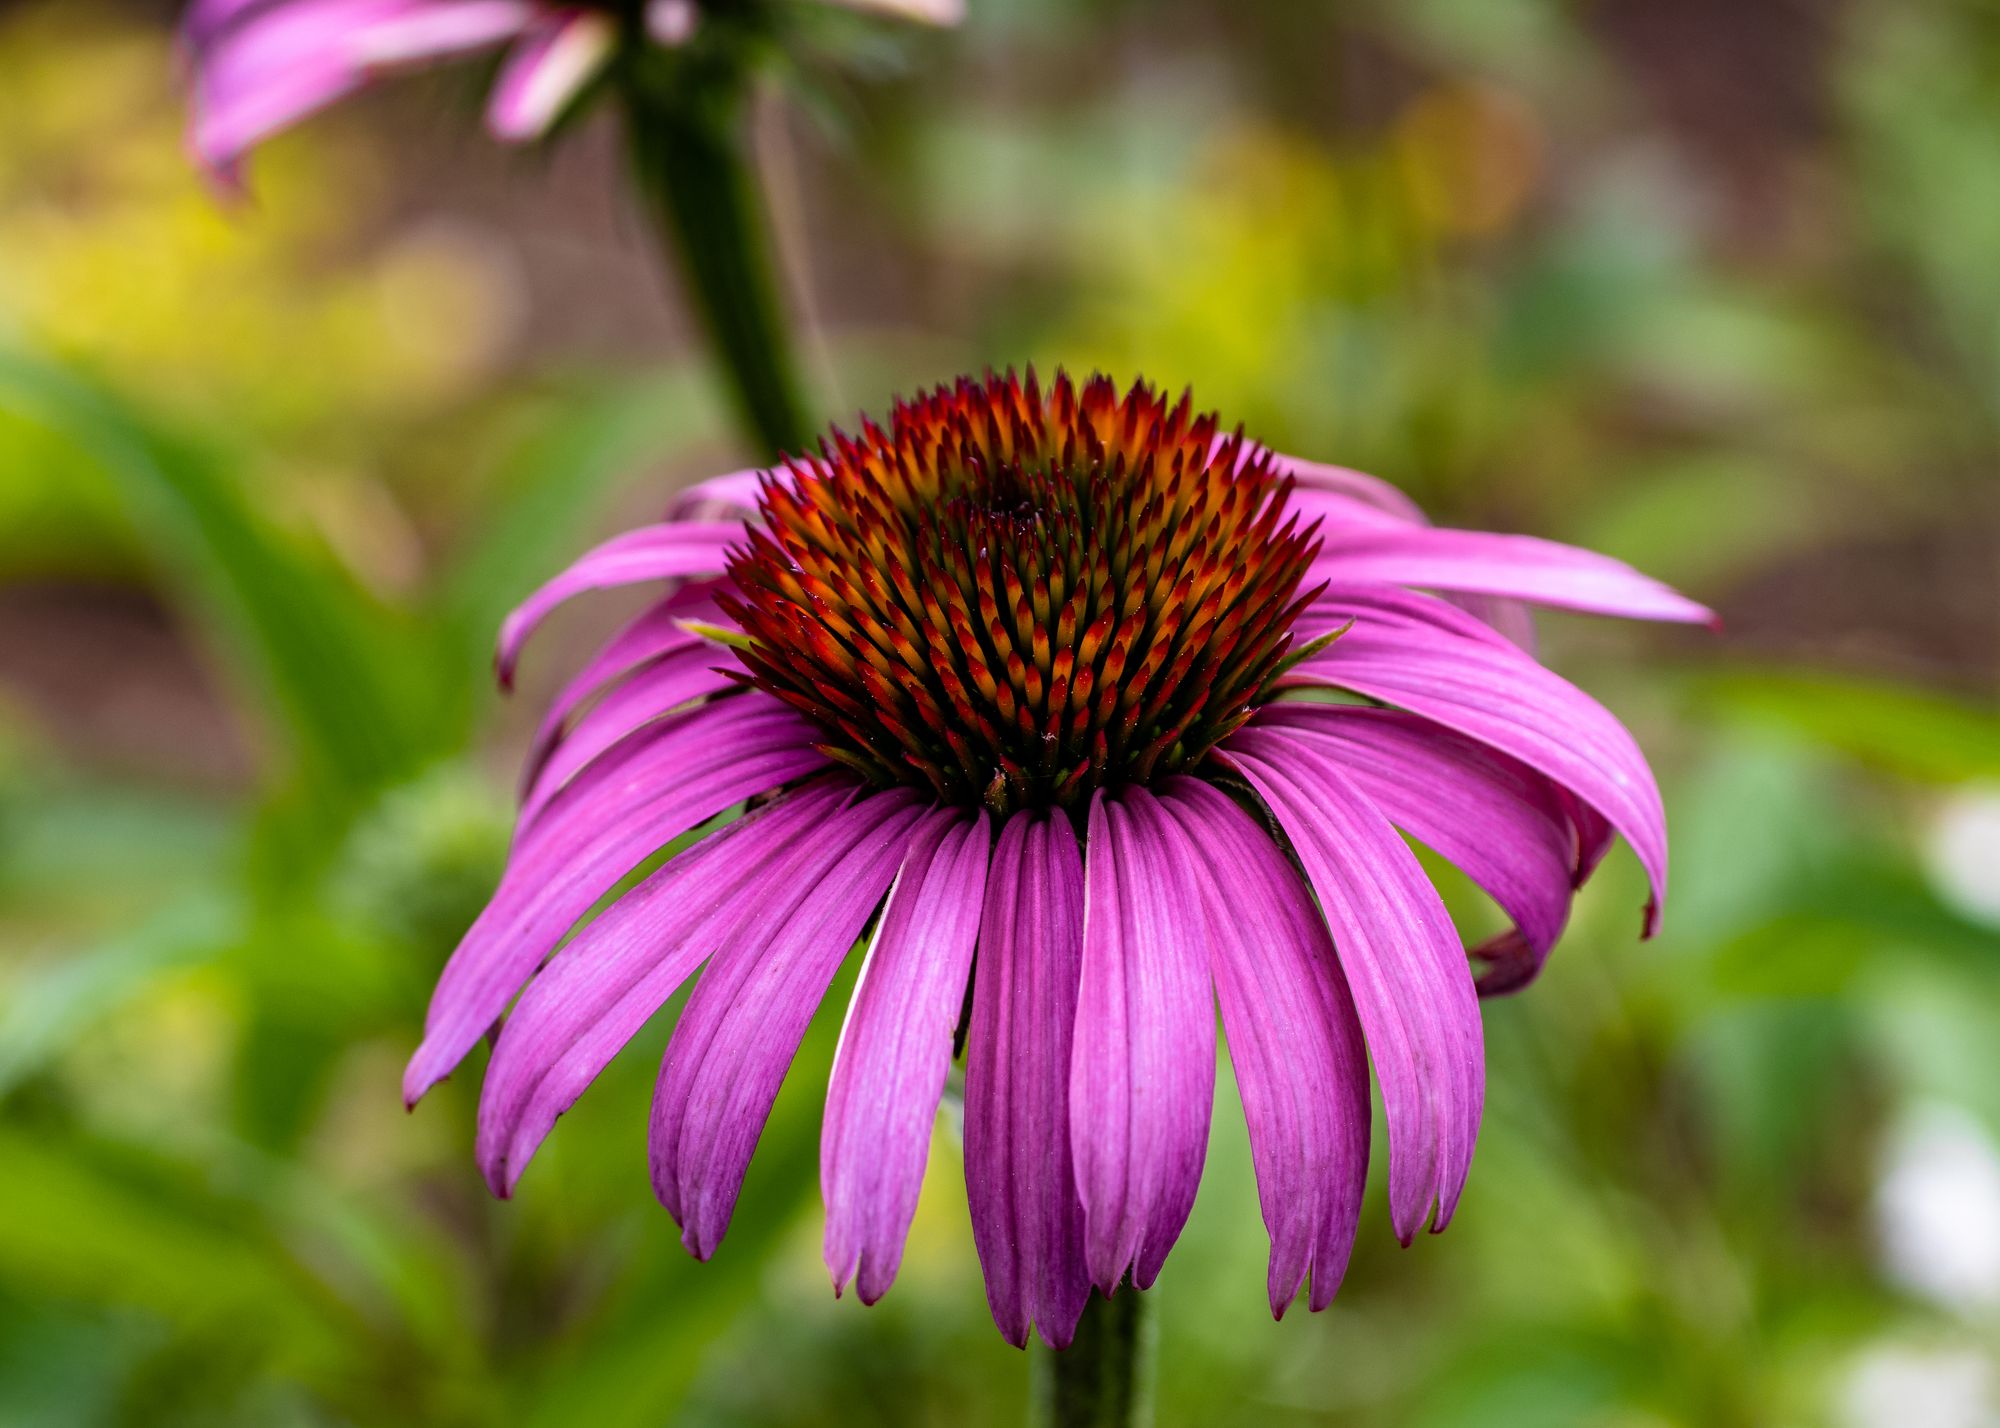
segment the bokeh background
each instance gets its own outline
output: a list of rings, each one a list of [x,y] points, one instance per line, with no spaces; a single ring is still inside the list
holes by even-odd
[[[1637,866],[1616,853],[1533,993],[1485,1007],[1493,1091],[1471,1189],[1449,1234],[1398,1250],[1377,1188],[1338,1304],[1270,1321],[1247,1148],[1226,1073],[1201,1201],[1157,1292],[1164,1424],[1991,1428],[2000,1418],[2000,14],[1982,0],[978,0],[955,35],[834,25],[777,85],[756,132],[825,418],[971,367],[1031,360],[1184,384],[1276,446],[1385,474],[1450,522],[1569,538],[1629,558],[1722,611],[1720,636],[1548,617],[1546,655],[1632,723],[1663,776],[1676,862],[1664,936],[1639,944]],[[265,150],[248,205],[217,205],[185,164],[171,5],[70,0],[0,6],[0,1425],[1016,1424],[1029,1364],[991,1331],[969,1240],[957,1150],[941,1132],[903,1277],[876,1309],[833,1300],[818,1260],[817,1121],[843,990],[830,998],[766,1134],[731,1235],[711,1265],[689,1262],[647,1187],[642,1127],[665,1016],[571,1113],[510,1204],[489,1201],[469,1157],[476,1066],[407,1116],[396,1089],[432,977],[497,874],[524,725],[562,671],[624,612],[615,597],[559,618],[509,701],[489,687],[488,644],[500,612],[587,542],[656,511],[679,484],[741,463],[718,393],[597,121],[544,155],[498,152],[475,129],[481,75],[461,69],[387,87]],[[1454,884],[1468,926],[1494,914]]]

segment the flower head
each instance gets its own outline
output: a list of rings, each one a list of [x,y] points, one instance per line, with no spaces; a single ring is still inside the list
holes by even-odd
[[[382,76],[464,56],[505,49],[505,57],[488,106],[488,127],[498,139],[518,143],[544,134],[628,40],[676,47],[694,36],[700,21],[700,0],[349,0],[193,0],[182,30],[196,91],[191,146],[211,173],[231,181],[251,147]],[[961,0],[828,0],[853,8],[942,24],[957,20]]]
[[[668,591],[597,654],[555,701],[531,749],[519,831],[502,884],[443,972],[405,1090],[414,1101],[504,1016],[480,1104],[478,1158],[495,1192],[508,1195],[555,1120],[686,979],[702,971],[663,1060],[650,1129],[654,1186],[697,1256],[717,1247],[772,1100],[817,1007],[857,938],[869,939],[832,1072],[822,1145],[828,1269],[870,1303],[890,1287],[914,1211],[935,1113],[963,1036],[967,1197],[993,1315],[1006,1338],[1066,1344],[1091,1288],[1153,1283],[1193,1204],[1208,1134],[1219,1006],[1242,1094],[1271,1252],[1267,1288],[1276,1313],[1309,1281],[1313,1309],[1333,1299],[1355,1232],[1369,1155],[1371,1058],[1386,1112],[1392,1221],[1402,1240],[1450,1220],[1469,1168],[1484,1092],[1478,993],[1528,982],[1565,926],[1572,895],[1622,834],[1650,876],[1649,933],[1665,886],[1664,816],[1648,765],[1617,720],[1523,649],[1523,601],[1638,618],[1706,622],[1709,612],[1614,560],[1536,539],[1432,528],[1395,489],[1362,474],[1277,456],[1149,386],[961,380],[768,472],[719,477],[690,493],[668,520],[609,541],[535,593],[502,629],[501,677],[549,610],[581,590],[660,580]],[[1511,917],[1513,930],[1469,954],[1404,836],[1455,862]],[[570,935],[622,877],[672,839],[723,822]]]
[[[963,384],[901,408],[889,434],[867,422],[858,441],[837,433],[812,479],[768,484],[758,504],[762,522],[728,568],[741,597],[721,600],[749,637],[741,653],[756,682],[830,731],[822,750],[876,784],[910,783],[948,803],[985,804],[999,816],[1024,807],[1080,808],[1097,788],[1142,784],[1198,764],[1216,742],[1243,723],[1286,649],[1312,547],[1267,456],[1218,436],[1215,421],[1139,386],[1121,397],[1109,382],[1057,383],[1047,398],[1029,381]]]

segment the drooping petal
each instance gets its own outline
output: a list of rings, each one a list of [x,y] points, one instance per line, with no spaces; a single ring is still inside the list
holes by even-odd
[[[1653,774],[1629,732],[1594,699],[1537,663],[1472,617],[1431,597],[1379,588],[1342,588],[1326,592],[1298,623],[1299,636],[1352,619],[1353,627],[1323,652],[1293,668],[1285,682],[1334,685],[1389,703],[1503,751],[1565,787],[1598,811],[1632,845],[1653,886],[1643,923],[1646,936],[1655,933],[1668,878],[1664,809]]]
[[[1713,612],[1620,561],[1587,550],[1529,536],[1447,529],[1403,523],[1327,521],[1320,530],[1321,547],[1312,567],[1314,576],[1344,585],[1381,583],[1516,599],[1592,613],[1638,619],[1714,624]]]
[[[494,47],[520,33],[535,19],[538,8],[527,0],[283,0],[258,6],[240,3],[207,6],[191,15],[185,33],[194,67],[194,115],[190,146],[217,177],[232,180],[241,157],[259,142],[363,86],[377,73]]]
[[[1214,1092],[1215,1056],[1213,999],[1202,903],[1180,831],[1143,789],[1132,788],[1111,803],[1100,790],[1091,801],[1087,839],[1082,961],[1069,1089],[1070,1139],[1078,1193],[1085,1211],[1085,1253],[1092,1281],[1108,1295],[1130,1271],[1138,1289],[1150,1287],[1193,1206],[1205,1154]]]
[[[980,922],[991,836],[987,816],[945,809],[928,816],[912,838],[857,980],[832,1070],[822,1136],[821,1174],[826,1210],[824,1256],[837,1294],[854,1281],[864,1303],[875,1303],[895,1278],[917,1204],[936,1115],[949,1069]]]
[[[551,12],[538,20],[509,55],[494,86],[487,113],[488,128],[495,137],[507,142],[523,142],[545,134],[586,85],[601,72],[618,44],[617,18],[605,11],[571,8]]]
[[[1263,1216],[1272,1240],[1267,1285],[1273,1317],[1281,1316],[1310,1273],[1310,1306],[1316,1313],[1332,1302],[1348,1263],[1365,1191],[1370,1137],[1369,1073],[1361,1028],[1324,921],[1299,876],[1263,827],[1217,788],[1194,778],[1176,778],[1163,787],[1159,802],[1184,828],[1193,858],[1194,881],[1207,909],[1215,984],[1246,1118]]]
[[[913,789],[895,789],[862,795],[821,822],[809,846],[813,861],[792,871],[802,897],[766,934],[733,939],[718,948],[692,994],[666,1049],[653,1102],[649,1155],[655,1192],[682,1228],[683,1245],[700,1260],[710,1257],[725,1233],[752,1153],[786,1072],[832,979],[894,877],[922,809]]]
[[[727,562],[727,546],[743,537],[742,525],[731,522],[667,522],[628,531],[598,546],[534,592],[505,618],[500,635],[495,665],[503,685],[510,685],[522,646],[544,618],[562,603],[585,591],[656,580],[720,574]]]
[[[1336,764],[1309,743],[1279,730],[1248,727],[1226,740],[1223,757],[1253,785],[1289,837],[1324,912],[1380,1079],[1389,1134],[1391,1219],[1399,1237],[1407,1244],[1436,1208],[1436,1229],[1448,1224],[1468,1172],[1484,1095],[1483,1035],[1473,984],[1456,930],[1413,853],[1387,820]]]
[[[579,771],[638,729],[696,698],[739,687],[717,664],[725,652],[703,642],[658,657],[620,683],[576,723],[555,746],[525,794],[521,816],[524,824],[530,822]]]
[[[531,785],[553,747],[560,741],[570,716],[612,683],[662,655],[703,644],[703,637],[685,626],[690,620],[727,626],[731,624],[713,599],[723,581],[700,581],[681,586],[642,612],[615,634],[559,692],[539,723],[524,764],[523,793]]]
[[[671,860],[584,928],[530,984],[504,1025],[481,1091],[477,1154],[493,1192],[508,1196],[549,1129],[625,1044],[719,945],[762,937],[810,889],[828,854],[821,826],[855,790],[851,780],[828,775],[755,812]]]
[[[1024,1347],[1032,1324],[1055,1349],[1068,1346],[1091,1290],[1083,1247],[1083,1214],[1075,1186],[1069,1129],[1068,1092],[1080,971],[1084,895],[1082,859],[1067,815],[1021,812],[1010,818],[1000,833],[989,871],[974,978],[973,1006],[966,1051],[964,1155],[973,1234],[995,1323],[1010,1343]]]
[[[1561,800],[1548,781],[1514,759],[1483,744],[1402,712],[1327,704],[1279,703],[1259,711],[1257,725],[1278,728],[1319,745],[1388,819],[1459,867],[1509,914],[1530,944],[1546,954],[1560,935],[1570,912],[1577,835]]]
[[[637,864],[678,836],[740,801],[825,767],[826,760],[810,746],[815,734],[799,717],[762,695],[745,694],[699,707],[634,736],[629,756],[606,755],[566,787],[516,845],[500,886],[441,972],[427,1017],[425,1038],[405,1072],[405,1096],[412,1103],[447,1074],[497,1019],[517,990],[573,924]]]

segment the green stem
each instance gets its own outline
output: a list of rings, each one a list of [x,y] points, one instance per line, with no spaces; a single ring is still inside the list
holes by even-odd
[[[1151,1423],[1152,1330],[1149,1297],[1128,1285],[1111,1299],[1093,1291],[1069,1348],[1061,1352],[1038,1352],[1034,1398],[1034,1421],[1041,1428],[1140,1428]]]
[[[622,87],[634,173],[671,243],[688,290],[729,380],[740,420],[764,459],[805,450],[811,436],[774,273],[763,205],[741,138],[748,83],[741,73],[719,67],[678,66],[664,74],[640,65],[627,75]]]

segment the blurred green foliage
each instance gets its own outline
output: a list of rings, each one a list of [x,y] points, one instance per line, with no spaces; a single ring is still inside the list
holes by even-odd
[[[1723,640],[1547,621],[1550,657],[1629,719],[1660,766],[1673,822],[1676,887],[1661,940],[1637,944],[1638,871],[1616,855],[1533,993],[1488,1007],[1491,1102],[1473,1185],[1448,1236],[1398,1252],[1376,1194],[1345,1290],[1329,1313],[1269,1322],[1246,1142],[1226,1073],[1203,1197],[1159,1289],[1163,1422],[1381,1426],[1885,1424],[1857,1386],[1905,1361],[1984,1364],[1987,1423],[2000,1359],[2000,1263],[1981,1296],[1951,1298],[1891,1253],[1882,1197],[1902,1126],[1940,1102],[2000,1137],[2000,951],[1988,910],[1939,870],[1940,820],[2000,787],[1995,459],[2000,453],[2000,28],[1985,4],[1700,7],[1678,28],[1536,0],[1257,6],[973,1],[972,22],[884,91],[846,98],[836,141],[805,142],[801,268],[825,286],[827,386],[865,405],[961,366],[1035,358],[1181,381],[1276,445],[1382,471],[1450,520],[1572,537],[1630,557],[1724,610]],[[271,147],[254,210],[225,213],[185,170],[165,34],[111,6],[35,5],[0,16],[0,647],[0,848],[0,1424],[1017,1423],[1027,1374],[987,1323],[951,1139],[941,1133],[902,1280],[874,1310],[832,1300],[817,1260],[817,1118],[843,995],[831,996],[769,1125],[730,1238],[711,1265],[687,1261],[645,1184],[642,1132],[658,1025],[578,1104],[512,1204],[488,1201],[469,1160],[475,1070],[405,1117],[396,1086],[432,976],[489,887],[507,842],[507,770],[523,739],[485,679],[490,634],[508,604],[598,533],[728,459],[705,374],[611,345],[521,361],[507,337],[529,301],[509,274],[501,210],[426,214],[422,163],[456,165],[455,115],[334,120]],[[1972,1267],[2000,1228],[1993,1196],[1910,1230]],[[172,620],[164,657],[147,625],[74,623],[102,593]],[[1690,128],[1685,84],[1713,64],[1746,88]],[[585,617],[531,654],[530,684],[574,661]],[[602,182],[559,165],[517,189]],[[1791,66],[1762,77],[1727,56],[1776,52]],[[574,298],[614,313],[636,302],[616,288]],[[1468,927],[1493,914],[1454,883]]]

